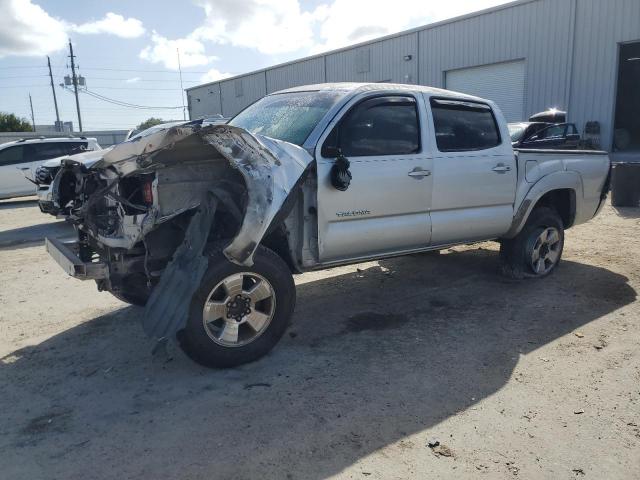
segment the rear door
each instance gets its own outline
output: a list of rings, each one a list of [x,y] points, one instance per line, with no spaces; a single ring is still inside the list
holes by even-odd
[[[319,141],[316,151],[318,178],[318,239],[320,260],[325,263],[418,249],[428,246],[430,241],[431,155],[423,143],[427,133],[426,109],[422,98],[411,95],[379,95],[354,99],[343,110],[344,114],[333,122]],[[345,191],[338,190],[331,181],[331,172],[334,167],[337,147],[350,163],[351,183]]]
[[[454,243],[495,238],[507,232],[512,220],[517,175],[515,158],[504,119],[499,111],[493,111],[489,104],[445,98],[431,98],[429,102],[431,107],[431,117],[434,125],[433,182],[431,216],[433,245],[444,245]]]

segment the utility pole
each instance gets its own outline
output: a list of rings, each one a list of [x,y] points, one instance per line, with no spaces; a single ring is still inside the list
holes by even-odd
[[[61,131],[61,126],[57,101],[55,89],[53,81],[53,79],[51,67],[50,60],[49,56],[47,56],[48,67],[51,86],[52,90],[55,109],[56,115],[56,123],[55,127],[56,131]]]
[[[181,90],[181,94],[183,110],[183,120],[186,120],[186,112],[184,96],[184,92],[181,67],[180,61],[179,48],[177,48],[177,55],[179,71],[180,84]]]
[[[79,132],[83,132],[82,124],[78,94],[78,80],[75,71],[75,67],[73,49],[71,41],[69,41],[69,46],[70,54],[69,56],[71,60],[72,79],[72,83],[74,87],[75,98],[76,102],[77,112],[79,127]]]
[[[33,126],[33,131],[36,132],[36,127],[34,115],[32,100],[31,94],[29,92],[29,97],[31,113],[31,117]]]

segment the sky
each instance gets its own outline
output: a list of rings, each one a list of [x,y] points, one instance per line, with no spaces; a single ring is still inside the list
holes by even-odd
[[[183,119],[183,92],[178,71],[178,50],[185,88],[281,63],[505,3],[507,0],[183,0],[140,0],[136,1],[0,0],[0,110],[30,119],[29,93],[32,97],[36,125],[53,124],[55,115],[46,57],[50,57],[61,120],[74,122],[76,130],[78,125],[74,98],[71,92],[59,86],[70,73],[68,42],[72,42],[79,74],[86,78],[86,91],[79,95],[84,130],[129,129],[152,116],[168,120]]]

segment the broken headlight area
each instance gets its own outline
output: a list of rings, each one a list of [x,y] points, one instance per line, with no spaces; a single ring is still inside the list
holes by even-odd
[[[35,172],[35,180],[38,185],[50,185],[55,177],[57,173],[61,168],[57,166],[55,167],[39,166]]]

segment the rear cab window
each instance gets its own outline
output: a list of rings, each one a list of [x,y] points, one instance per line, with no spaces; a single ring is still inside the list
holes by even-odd
[[[434,124],[437,148],[441,152],[456,152],[486,150],[499,146],[501,142],[501,136],[495,116],[489,105],[472,101],[436,98],[431,98],[430,102]]]

